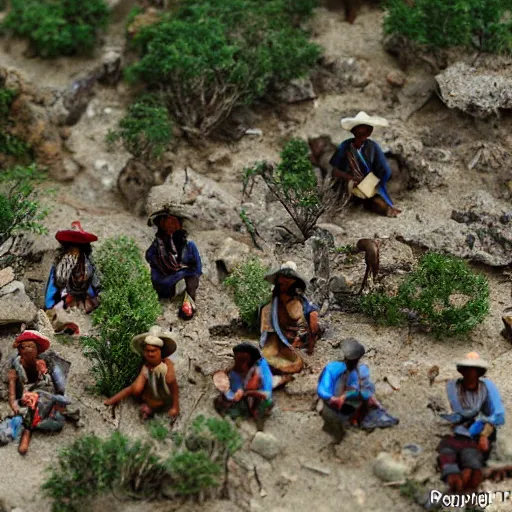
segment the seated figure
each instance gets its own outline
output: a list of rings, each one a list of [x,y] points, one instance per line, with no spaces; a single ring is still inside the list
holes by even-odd
[[[345,360],[328,363],[320,375],[317,391],[324,404],[321,413],[325,422],[324,429],[333,435],[340,441],[343,436],[343,427],[347,425],[357,426],[367,430],[390,427],[398,424],[398,419],[389,415],[375,397],[375,388],[370,378],[370,372],[368,366],[359,362],[365,353],[365,347],[352,337],[343,341],[342,349]]]
[[[214,402],[216,410],[222,415],[228,415],[233,418],[242,416],[254,418],[261,429],[265,417],[273,406],[272,397],[272,390],[273,384],[271,371],[267,361],[262,357],[258,348],[249,343],[241,343],[233,348],[235,361],[232,369],[227,376],[221,372],[215,375],[216,385],[223,392]],[[219,384],[219,377],[223,378]]]
[[[286,262],[280,269],[272,271],[264,278],[274,285],[271,302],[262,308],[260,314],[260,343],[263,355],[273,369],[281,373],[290,374],[300,372],[303,366],[303,361],[297,350],[306,347],[309,355],[313,353],[315,343],[320,333],[318,321],[318,308],[307,300],[303,293],[306,288],[306,282],[297,272],[297,268],[295,262]]]
[[[172,361],[167,358],[176,351],[176,336],[170,332],[162,332],[159,326],[152,326],[149,332],[135,336],[132,341],[132,350],[144,357],[144,363],[138,376],[132,384],[104,402],[105,405],[115,405],[129,396],[140,398],[142,402],[140,409],[142,419],[148,419],[158,412],[165,410],[173,421],[179,414],[179,390]]]
[[[357,195],[357,186],[369,173],[373,173],[380,181],[373,196],[361,200],[366,208],[379,214],[395,218],[402,211],[395,207],[387,191],[387,183],[391,177],[392,171],[380,146],[374,141],[369,138],[373,131],[374,127],[383,127],[388,126],[388,121],[383,118],[370,116],[364,112],[359,112],[356,117],[342,119],[341,124],[344,129],[353,133],[354,137],[346,140],[339,145],[330,162],[333,168],[332,174],[335,179],[339,180],[338,185],[342,190],[338,192],[341,196],[345,189],[352,195]],[[353,201],[358,202],[357,196]]]
[[[496,439],[497,428],[505,424],[505,410],[498,390],[493,382],[483,377],[487,370],[488,364],[480,358],[476,352],[472,352],[456,365],[463,378],[448,381],[446,387],[448,398],[453,414],[441,416],[453,425],[453,434],[443,438],[438,447],[438,462],[442,473],[442,477],[448,484],[452,492],[459,493],[476,490],[483,479],[482,469],[489,456],[493,443]]]
[[[71,224],[73,229],[57,231],[56,238],[62,246],[51,269],[45,293],[45,309],[56,333],[65,332],[71,334],[79,334],[79,329],[67,312],[72,308],[76,307],[89,313],[99,306],[99,279],[94,265],[91,259],[92,248],[91,243],[97,240],[97,235],[85,232],[77,220]]]
[[[72,402],[64,395],[65,389],[66,377],[69,364],[54,353],[52,358],[44,359],[44,353],[50,348],[50,340],[36,330],[26,330],[17,337],[13,345],[17,350],[17,355],[11,358],[8,374],[9,386],[9,404],[14,414],[22,417],[23,430],[19,447],[19,454],[27,454],[33,430],[51,431],[59,431],[63,428],[67,414],[66,407]]]
[[[155,225],[157,229],[156,237],[146,253],[146,259],[150,265],[153,286],[160,298],[173,298],[176,294],[176,286],[179,281],[184,280],[186,288],[185,298],[180,310],[180,316],[184,319],[190,319],[194,314],[195,308],[196,293],[202,273],[201,259],[196,244],[187,239],[187,233],[183,228],[183,216],[168,208],[154,213],[148,218],[148,225]]]

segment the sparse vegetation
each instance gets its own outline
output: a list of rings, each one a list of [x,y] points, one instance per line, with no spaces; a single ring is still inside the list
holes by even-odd
[[[56,57],[62,55],[72,55],[91,52],[97,42],[99,32],[107,27],[109,11],[107,4],[104,0],[11,0],[11,8],[2,26],[6,29],[21,37],[28,38],[37,54],[42,57]]]
[[[100,306],[93,314],[93,323],[98,326],[99,336],[83,337],[86,355],[93,361],[93,371],[96,377],[96,390],[104,395],[111,396],[130,384],[136,377],[140,370],[141,358],[131,350],[130,345],[133,336],[148,331],[162,311],[157,295],[152,286],[149,271],[134,240],[123,237],[107,239],[95,254],[95,259],[100,275],[101,285]]]
[[[163,458],[161,451],[153,443],[131,440],[117,432],[104,441],[93,434],[82,437],[60,452],[57,463],[49,469],[49,476],[43,485],[44,494],[53,499],[52,512],[75,512],[86,509],[88,502],[96,496],[112,490],[121,491],[133,497],[149,499],[157,497],[165,484],[167,497],[173,495],[179,498],[204,499],[214,489],[219,487],[224,478],[228,458],[242,446],[241,437],[232,424],[225,420],[199,416],[194,420],[189,431],[167,458]]]
[[[489,290],[486,278],[482,275],[474,272],[464,261],[454,257],[429,252],[422,258],[417,267],[401,284],[396,296],[389,296],[382,292],[377,292],[361,298],[361,306],[363,311],[381,323],[392,325],[406,325],[412,321],[437,337],[445,337],[467,333],[484,320],[489,310]]]
[[[311,236],[319,218],[324,212],[334,207],[336,203],[336,195],[328,182],[323,189],[318,188],[317,178],[314,172],[312,164],[309,158],[309,148],[306,142],[300,139],[292,139],[286,144],[281,153],[281,162],[277,165],[267,162],[257,163],[254,167],[244,169],[244,194],[251,188],[252,180],[259,176],[264,180],[270,190],[284,207],[296,225],[305,240]]]
[[[125,149],[138,159],[147,163],[160,157],[170,143],[172,136],[172,126],[170,117],[166,107],[156,94],[146,94],[141,97],[130,106],[126,115],[119,123],[118,128],[107,135],[107,141],[111,146],[120,140]]]
[[[11,131],[14,126],[14,122],[10,118],[10,111],[12,104],[18,95],[16,91],[0,86],[0,155],[4,155],[4,157],[15,157],[19,163],[23,157],[30,157],[30,145],[25,142]]]
[[[271,297],[271,284],[264,280],[265,275],[268,270],[263,266],[258,258],[252,258],[236,267],[230,276],[225,280],[225,284],[233,289],[235,303],[239,309],[240,317],[245,324],[251,328],[257,328],[258,314],[259,307],[269,301]]]
[[[512,49],[512,22],[510,15],[512,4],[511,0],[415,0],[411,2],[404,0],[389,0],[387,6],[387,15],[385,21],[385,32],[403,35],[408,39],[431,49],[438,49],[458,46],[469,47],[475,47],[481,51],[501,53],[510,53]]]
[[[211,0],[204,2],[185,0],[176,10],[163,15],[161,22],[142,28],[134,37],[133,44],[141,59],[126,70],[127,80],[143,82],[150,88],[157,88],[165,94],[166,103],[172,117],[190,136],[206,136],[228,117],[234,107],[243,104],[250,104],[265,94],[272,82],[284,82],[307,73],[319,56],[319,47],[309,42],[306,33],[293,22],[304,20],[311,12],[313,1],[303,0],[296,6],[288,0]]]
[[[0,173],[0,247],[10,240],[11,242],[10,248],[6,251],[8,256],[9,251],[15,244],[18,237],[24,233],[32,232],[38,234],[48,233],[42,222],[48,213],[48,209],[42,206],[40,199],[40,194],[36,187],[43,181],[44,177],[34,164],[26,167],[18,166],[11,169],[5,170]]]

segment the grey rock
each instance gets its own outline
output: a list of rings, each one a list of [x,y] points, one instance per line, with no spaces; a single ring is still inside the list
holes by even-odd
[[[0,325],[21,324],[23,323],[30,324],[36,319],[38,311],[37,307],[32,302],[25,292],[22,283],[19,283],[16,290],[11,293],[0,296]],[[8,288],[10,285],[9,285],[3,289]],[[15,281],[11,284],[19,282]]]
[[[305,101],[314,100],[317,96],[314,89],[312,80],[308,77],[293,80],[283,87],[279,88],[276,93],[277,99],[283,102],[291,104]]]
[[[262,432],[257,432],[252,441],[250,447],[251,450],[257,453],[266,459],[270,460],[276,457],[281,451],[281,447],[279,442],[273,435]]]
[[[260,137],[263,136],[263,133],[261,129],[255,128],[250,128],[245,130],[245,135],[260,136]]]
[[[405,464],[397,460],[389,453],[385,452],[381,452],[374,461],[373,466],[373,472],[379,479],[385,482],[396,482],[404,480],[407,476],[409,471]]]
[[[0,271],[0,289],[12,282],[15,278],[15,276],[14,271],[12,267],[7,267],[1,270]]]
[[[222,244],[216,255],[216,261],[223,263],[229,274],[234,270],[236,266],[243,262],[251,250],[246,244],[236,241],[230,237],[227,237],[222,243]]]
[[[495,457],[498,461],[503,462],[512,463],[512,436],[510,432],[504,431],[500,431],[497,438],[495,449]]]
[[[63,166],[64,172],[61,178],[66,181],[74,179],[80,171],[82,167],[78,162],[71,158],[65,158],[63,161]]]
[[[102,57],[101,63],[97,71],[99,82],[108,85],[114,85],[118,83],[122,76],[122,68],[123,64],[122,55],[122,48],[112,48],[106,50]]]
[[[86,110],[94,94],[94,90],[98,75],[97,71],[93,71],[84,74],[75,80],[73,82],[64,93],[63,103],[68,112],[68,116],[65,123],[72,126],[78,122]]]
[[[12,281],[1,288],[0,289],[0,297],[18,292],[25,293],[25,287],[23,283],[19,281],[14,280]]]
[[[476,68],[462,62],[457,62],[435,77],[439,85],[441,99],[450,108],[456,108],[474,117],[483,118],[497,114],[500,109],[512,109],[512,77],[508,74],[494,71],[485,67]]]

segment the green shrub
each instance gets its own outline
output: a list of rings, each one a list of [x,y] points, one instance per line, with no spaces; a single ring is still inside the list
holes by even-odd
[[[121,488],[142,498],[154,497],[158,492],[167,473],[163,465],[150,444],[139,441],[134,442],[116,431],[110,438],[103,440],[91,434],[80,438],[59,453],[57,464],[48,469],[49,475],[42,488],[47,496],[53,499],[52,512],[78,512],[86,509],[83,505],[96,496],[114,488]]]
[[[489,292],[487,280],[483,275],[473,272],[464,260],[430,252],[422,258],[417,267],[400,286],[396,296],[391,297],[379,292],[361,298],[362,310],[382,323],[390,325],[405,325],[409,322],[416,323],[438,337],[465,334],[483,321],[489,310]]]
[[[49,475],[42,487],[46,496],[53,499],[52,512],[76,512],[89,509],[88,502],[100,494],[114,490],[121,490],[132,497],[150,499],[159,495],[163,485],[168,484],[165,494],[188,498],[205,497],[206,493],[219,487],[225,479],[227,458],[242,446],[242,439],[232,424],[225,420],[199,416],[193,422],[189,433],[184,435],[184,441],[164,460],[162,450],[157,451],[151,443],[131,440],[116,431],[105,441],[91,434],[80,438],[59,453],[57,463],[48,469]]]
[[[3,24],[5,28],[13,31],[16,35],[28,38],[40,57],[55,57],[61,55],[73,55],[79,53],[90,53],[97,41],[99,31],[107,28],[109,11],[106,2],[102,0],[11,0],[11,9]]]
[[[244,194],[256,176],[260,176],[264,181],[286,210],[300,231],[305,240],[311,236],[319,218],[324,212],[335,205],[337,197],[330,186],[320,190],[317,184],[317,178],[314,172],[309,156],[309,145],[301,139],[292,139],[286,144],[281,153],[281,162],[277,165],[266,162],[261,162],[252,167],[244,169]]]
[[[130,384],[136,378],[141,366],[141,358],[131,350],[131,339],[136,335],[147,331],[155,322],[161,311],[160,303],[152,285],[149,271],[134,240],[123,237],[107,239],[95,254],[95,259],[100,274],[101,286],[100,305],[93,315],[93,323],[98,326],[99,336],[83,338],[86,355],[93,360],[93,371],[96,377],[96,390],[105,395],[111,396]]]
[[[47,229],[40,223],[47,215],[49,210],[41,205],[40,196],[36,186],[43,181],[44,175],[38,171],[37,166],[34,164],[26,167],[18,166],[11,169],[5,170],[0,173],[0,247],[11,238],[13,245],[18,235],[29,232],[40,234],[47,233]]]
[[[319,47],[309,42],[306,33],[294,25],[290,9],[293,4],[288,0],[210,0],[199,3],[195,0],[185,0],[174,12],[164,15],[161,22],[144,28],[135,36],[133,43],[140,56],[140,60],[127,69],[126,76],[129,81],[139,81],[165,92],[167,105],[172,116],[186,132],[192,135],[207,135],[225,119],[236,105],[250,104],[263,95],[272,82],[283,82],[306,74],[319,57]],[[309,3],[304,0],[298,12],[308,15],[311,9],[304,7]]]
[[[30,145],[25,142],[20,138],[12,133],[11,130],[14,126],[14,122],[11,120],[9,115],[12,104],[17,96],[16,91],[0,86],[0,155],[16,157],[18,159],[25,156],[30,156]]]
[[[237,266],[229,277],[225,280],[225,284],[234,290],[234,300],[240,312],[240,317],[245,324],[252,328],[257,328],[258,314],[259,307],[269,301],[271,297],[271,284],[264,280],[265,275],[268,270],[263,266],[258,258],[252,258],[244,263]]]
[[[117,130],[108,132],[107,141],[111,145],[121,140],[125,149],[135,157],[146,162],[159,157],[166,149],[172,139],[172,124],[166,107],[156,95],[143,95],[128,108],[127,115],[120,121]]]
[[[402,35],[409,39],[432,49],[437,49],[458,46],[470,47],[475,46],[482,51],[499,52],[510,52],[512,48],[512,23],[506,13],[512,8],[512,2],[508,0],[415,0],[412,4],[403,0],[388,0],[385,24],[385,30],[389,33]]]
[[[169,435],[170,431],[168,427],[168,422],[161,419],[153,419],[147,423],[148,429],[150,434],[152,438],[158,441],[162,441],[166,439]]]

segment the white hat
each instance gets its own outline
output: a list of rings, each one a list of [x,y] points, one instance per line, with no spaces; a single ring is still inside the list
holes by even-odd
[[[165,358],[171,355],[176,351],[177,345],[176,343],[178,339],[174,333],[170,332],[164,332],[160,327],[155,325],[150,328],[149,332],[144,333],[136,336],[132,339],[132,350],[138,354],[143,355],[144,347],[145,345],[149,345],[161,347],[162,351],[162,358]]]
[[[341,125],[344,130],[351,131],[355,127],[359,125],[366,125],[374,127],[385,127],[389,126],[389,122],[385,118],[374,116],[370,116],[365,112],[361,110],[355,117],[343,118],[341,120]]]
[[[471,352],[466,355],[464,359],[460,361],[456,364],[457,370],[460,371],[459,368],[469,367],[478,368],[484,370],[488,370],[489,364],[485,360],[481,359],[478,353],[474,352]]]

